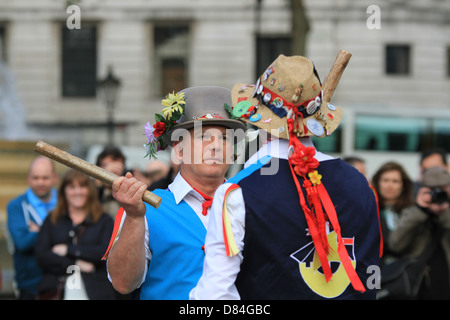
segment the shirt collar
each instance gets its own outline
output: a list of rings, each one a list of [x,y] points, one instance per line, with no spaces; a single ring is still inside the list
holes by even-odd
[[[288,155],[289,141],[285,139],[278,139],[274,138],[263,145],[245,164],[245,168],[252,164],[256,163],[259,160],[268,155],[276,158],[288,160]],[[321,152],[317,151],[310,137],[303,137],[299,139],[302,144],[307,147],[313,147],[316,151],[315,158],[320,162],[328,160],[335,159],[334,158]]]
[[[190,184],[185,180],[179,171],[172,183],[168,186],[168,190],[172,192],[174,196],[177,205],[189,194],[193,196],[203,203],[205,200],[202,195],[192,188]]]
[[[28,188],[26,193],[28,202],[29,202],[34,209],[38,212],[39,216],[43,219],[47,216],[48,212],[52,210],[56,206],[57,198],[57,191],[54,187],[53,189],[52,187],[51,194],[49,201],[47,202],[42,201],[39,197],[35,195],[31,188]]]
[[[173,194],[177,205],[179,204],[190,191],[194,191],[193,189],[186,180],[182,177],[181,172],[178,172],[178,173],[173,181],[168,187],[168,188]]]
[[[57,199],[57,190],[54,188],[51,189],[50,197],[49,201],[45,202],[41,200],[38,196],[37,197],[30,187],[27,190],[27,197],[28,201],[33,207],[37,207],[41,206],[43,207],[47,207],[50,209],[54,209],[52,208],[56,205]]]

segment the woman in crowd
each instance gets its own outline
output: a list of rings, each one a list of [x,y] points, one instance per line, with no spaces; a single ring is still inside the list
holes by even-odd
[[[103,212],[93,180],[78,171],[69,170],[65,175],[59,188],[57,206],[49,215],[44,222],[38,237],[36,248],[37,261],[44,272],[38,290],[41,299],[61,299],[69,297],[76,299],[114,299],[114,291],[107,277],[105,262],[100,260],[107,248],[113,228],[113,220],[109,215]],[[65,291],[64,284],[67,279]],[[73,276],[67,280],[69,275]]]
[[[380,215],[380,219],[384,244],[384,252],[382,262],[382,264],[388,263],[395,256],[388,246],[388,239],[390,232],[396,229],[399,217],[402,210],[407,207],[414,204],[413,195],[413,183],[404,169],[401,165],[395,162],[387,162],[381,166],[372,178],[372,183],[378,194],[378,198]]]

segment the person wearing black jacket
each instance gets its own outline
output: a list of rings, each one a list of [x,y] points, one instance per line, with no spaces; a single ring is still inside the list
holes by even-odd
[[[81,279],[85,289],[84,297],[88,299],[115,299],[113,288],[107,278],[106,265],[101,258],[107,247],[113,228],[113,220],[109,215],[103,212],[94,183],[88,176],[71,169],[65,175],[58,192],[58,202],[56,207],[45,220],[37,239],[36,250],[37,261],[43,272],[42,280],[38,288],[38,296],[42,299],[63,299],[62,289],[64,285],[64,280],[76,270],[81,271]],[[75,286],[74,289],[81,289],[83,286]]]
[[[416,204],[403,210],[397,228],[390,235],[388,240],[392,250],[398,254],[405,257],[419,259],[424,253],[428,253],[428,257],[423,275],[423,280],[416,299],[423,300],[450,299],[450,199],[450,173],[443,167],[432,167],[425,171],[415,199]]]

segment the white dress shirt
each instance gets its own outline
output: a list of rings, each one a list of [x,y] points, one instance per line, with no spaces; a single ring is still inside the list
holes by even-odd
[[[223,235],[222,214],[222,210],[225,192],[232,184],[226,183],[219,187],[216,191],[211,209],[211,216],[209,221],[205,243],[205,257],[203,273],[197,285],[190,293],[190,299],[195,300],[232,300],[241,299],[235,285],[235,281],[240,270],[240,266],[244,258],[242,253],[244,246],[245,224],[245,205],[242,191],[240,188],[230,192],[227,198],[227,207],[234,237],[239,251],[237,255],[228,258],[226,253]],[[289,144],[288,140],[277,140],[270,141],[262,146],[259,151],[252,156],[245,164],[245,168],[261,159],[265,156],[269,155],[275,158],[288,160],[288,150]],[[315,157],[319,162],[333,159],[333,157],[327,155],[316,151]],[[300,138],[301,143],[306,146],[314,146],[310,138]]]
[[[197,215],[202,222],[206,229],[207,227],[210,214],[211,210],[211,207],[208,208],[207,214],[205,217],[202,213],[202,205],[205,201],[202,195],[201,195],[191,187],[189,183],[183,178],[180,172],[179,172],[173,181],[168,187],[168,188],[173,194],[177,205],[183,200],[188,204]],[[146,263],[143,277],[139,286],[145,281],[147,274],[148,269],[148,265],[151,259],[152,255],[149,246],[149,235],[148,224],[145,216],[145,247],[147,263]],[[126,216],[126,212],[124,212],[121,222],[122,225]],[[116,238],[118,239],[120,235],[120,230]],[[108,278],[111,282],[110,276],[108,272]]]

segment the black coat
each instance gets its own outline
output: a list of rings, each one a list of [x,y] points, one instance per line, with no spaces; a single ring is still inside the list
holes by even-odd
[[[112,232],[114,223],[111,217],[107,214],[103,214],[99,221],[94,223],[88,219],[78,226],[74,226],[71,219],[66,215],[58,220],[56,224],[51,223],[50,214],[44,222],[39,233],[36,245],[36,258],[39,265],[43,271],[42,279],[38,289],[38,293],[43,293],[56,289],[58,282],[58,278],[72,274],[74,269],[69,266],[75,265],[75,262],[78,258],[95,264],[95,272],[91,273],[87,273],[81,272],[82,277],[89,299],[114,299],[114,291],[111,284],[107,278],[106,262],[101,259],[107,248]],[[53,253],[51,248],[57,244],[68,244],[67,256],[62,257]],[[73,240],[77,237],[77,243]]]

